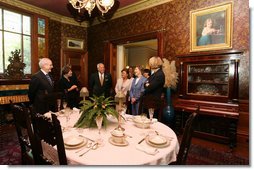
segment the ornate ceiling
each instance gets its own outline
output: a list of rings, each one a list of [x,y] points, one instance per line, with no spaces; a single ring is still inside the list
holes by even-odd
[[[73,17],[72,16],[68,10],[67,8],[67,4],[69,4],[68,0],[20,0],[22,1],[29,4],[45,9],[58,14],[69,17]],[[120,2],[119,7],[120,8],[122,8],[142,0],[117,0]]]

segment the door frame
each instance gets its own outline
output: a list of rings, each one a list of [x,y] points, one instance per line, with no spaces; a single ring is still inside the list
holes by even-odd
[[[88,52],[82,51],[72,50],[66,49],[62,49],[61,52],[61,64],[60,62],[61,68],[65,65],[64,64],[64,60],[65,60],[67,54],[71,54],[75,53],[76,54],[81,55],[81,60],[79,61],[83,63],[80,63],[81,68],[84,72],[81,71],[82,74],[83,72],[83,76],[81,78],[81,85],[85,87],[88,87]],[[60,76],[61,74],[61,70],[60,68]],[[67,65],[67,60],[66,63]]]
[[[163,58],[164,50],[164,38],[163,40],[164,29],[161,30],[147,33],[131,36],[126,37],[117,39],[105,41],[104,44],[104,64],[106,68],[109,68],[109,72],[111,73],[112,77],[112,81],[113,85],[116,84],[116,79],[117,75],[116,73],[117,55],[117,46],[120,45],[142,41],[150,40],[153,39],[157,39],[157,48],[158,53],[157,55],[162,58]]]

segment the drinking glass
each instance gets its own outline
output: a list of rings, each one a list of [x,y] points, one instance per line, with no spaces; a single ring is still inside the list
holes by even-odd
[[[66,122],[66,127],[65,125],[66,129],[68,129],[70,128],[69,124],[70,116],[70,112],[66,110],[65,110],[64,114],[65,112]]]
[[[67,105],[67,101],[63,100],[63,108],[66,109]]]
[[[154,112],[154,108],[150,108],[148,109],[149,113],[149,116],[151,123],[153,118]]]
[[[100,133],[101,130],[103,118],[102,116],[97,116],[95,120],[96,120],[96,124],[98,129],[99,137],[99,139],[97,141],[99,145],[102,145],[103,141],[103,139],[101,137],[101,131]]]
[[[147,118],[145,114],[141,114],[141,116],[142,128],[145,129],[145,121]]]

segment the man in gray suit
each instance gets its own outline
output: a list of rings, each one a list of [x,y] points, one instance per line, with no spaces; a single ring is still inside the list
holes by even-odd
[[[54,90],[54,84],[53,80],[49,74],[51,71],[51,70],[53,67],[52,61],[48,58],[42,58],[41,60],[40,58],[39,64],[40,70],[32,76],[29,86],[28,96],[31,104],[32,104],[33,108],[33,112],[44,114],[50,110],[54,111],[51,108],[55,106],[49,106],[46,100],[46,96],[52,94]]]

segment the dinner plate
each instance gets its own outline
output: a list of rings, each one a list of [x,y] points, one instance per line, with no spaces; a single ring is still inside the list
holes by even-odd
[[[126,140],[125,139],[123,143],[118,143],[114,142],[113,138],[111,136],[109,139],[109,143],[113,144],[111,145],[120,146],[126,146],[130,143]]]
[[[146,143],[151,146],[157,148],[162,148],[166,147],[170,145],[171,139],[170,141],[167,137],[166,139],[166,143],[162,144],[158,144],[160,145],[152,143],[151,143],[149,139],[149,137],[146,138]]]
[[[74,146],[79,145],[83,143],[85,139],[81,137],[77,136],[70,135],[72,136],[69,136],[65,138],[64,139],[64,144],[70,146]]]
[[[167,138],[163,136],[159,135],[151,135],[153,136],[148,136],[148,139],[150,143],[157,145],[163,145],[167,143]]]
[[[64,147],[65,145],[65,149],[77,149],[82,147],[86,145],[87,144],[87,140],[86,143],[84,139],[84,143],[83,141],[81,144],[73,146],[67,145],[65,143]]]

